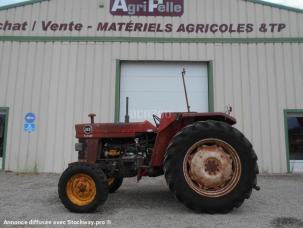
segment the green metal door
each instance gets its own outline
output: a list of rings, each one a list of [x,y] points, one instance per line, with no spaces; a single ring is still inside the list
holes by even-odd
[[[4,164],[5,164],[6,146],[7,133],[8,119],[8,108],[0,108],[0,170],[3,170],[5,166]]]

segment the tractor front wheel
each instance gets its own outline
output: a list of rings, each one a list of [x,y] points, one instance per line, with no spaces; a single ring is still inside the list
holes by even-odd
[[[115,193],[121,186],[123,182],[123,177],[107,177],[107,182],[109,190],[109,193]]]
[[[240,207],[244,200],[249,198],[253,189],[256,185],[256,177],[258,173],[257,158],[250,142],[236,129],[226,123],[214,121],[206,121],[204,122],[198,122],[188,126],[175,136],[167,150],[164,163],[165,177],[170,189],[176,197],[189,208],[199,212],[216,213],[226,213],[230,211],[235,207]]]
[[[105,202],[107,198],[108,194],[108,188],[107,184],[106,177],[102,170],[97,168],[94,164],[80,163],[74,163],[67,168],[62,174],[58,184],[58,191],[59,197],[66,208],[73,212],[80,213],[86,213],[95,211],[97,207]]]

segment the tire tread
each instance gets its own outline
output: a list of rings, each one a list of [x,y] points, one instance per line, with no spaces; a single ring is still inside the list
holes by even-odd
[[[245,199],[249,199],[251,195],[253,187],[257,184],[257,175],[259,172],[257,162],[257,155],[253,149],[252,145],[241,132],[229,125],[223,122],[209,120],[205,121],[197,122],[186,127],[175,136],[172,140],[167,150],[164,160],[164,170],[165,178],[170,190],[175,196],[178,200],[182,202],[189,208],[195,211],[199,212],[203,212],[212,214],[217,213],[227,213],[236,208],[240,207],[243,203]],[[250,178],[250,182],[246,187],[243,194],[231,203],[233,204],[215,210],[212,208],[201,208],[191,204],[185,198],[182,193],[176,191],[175,185],[177,184],[175,174],[176,165],[174,157],[175,158],[177,154],[182,152],[178,151],[178,147],[193,135],[196,131],[205,130],[210,131],[219,129],[225,134],[230,134],[234,137],[238,138],[245,147],[249,148],[247,155],[253,162],[253,168],[254,172]]]

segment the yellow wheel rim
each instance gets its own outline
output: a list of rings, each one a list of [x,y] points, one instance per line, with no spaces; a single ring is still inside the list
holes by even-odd
[[[94,180],[89,175],[81,173],[73,175],[67,182],[66,190],[67,196],[72,203],[78,206],[85,206],[89,204],[95,199],[96,193],[96,185]]]
[[[107,183],[109,187],[114,183],[115,179],[115,177],[108,177],[107,179]]]

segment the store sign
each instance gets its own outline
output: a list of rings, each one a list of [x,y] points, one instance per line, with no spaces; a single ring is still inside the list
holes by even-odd
[[[143,0],[145,1],[139,0],[110,0],[110,13],[115,16],[172,16],[170,17],[177,16],[182,16],[184,12],[184,0]]]
[[[144,22],[139,20],[117,21],[118,22],[106,21],[100,21],[95,24],[87,24],[73,21],[67,22],[58,22],[50,20],[40,20],[16,22],[7,20],[3,22],[0,21],[0,31],[7,32],[25,31],[30,32],[38,31],[58,33],[63,32],[83,32],[91,30],[102,33],[107,32],[152,33],[175,33],[196,34],[244,34],[242,33],[248,34],[253,32],[257,32],[261,34],[270,33],[269,34],[286,32],[288,26],[284,23],[259,23],[255,24],[249,23],[220,23],[222,24],[214,23],[174,23],[176,24],[168,23]]]

